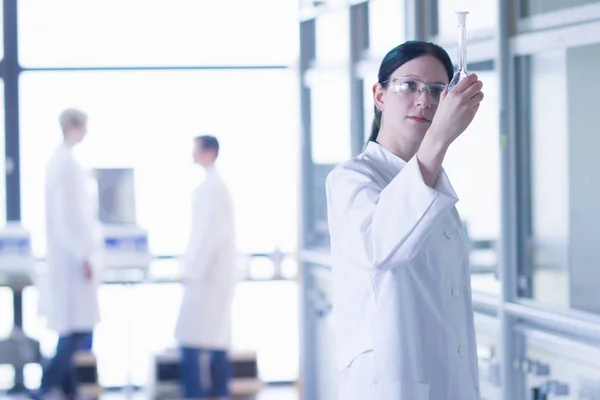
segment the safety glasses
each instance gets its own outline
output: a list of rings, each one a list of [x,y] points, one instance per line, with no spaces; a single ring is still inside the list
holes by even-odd
[[[441,95],[446,85],[437,83],[429,84],[423,82],[415,78],[402,76],[400,77],[394,77],[381,83],[384,84],[389,83],[389,86],[393,93],[394,93],[415,99],[419,97],[424,91],[427,91],[429,96],[429,100],[432,105],[439,105]]]

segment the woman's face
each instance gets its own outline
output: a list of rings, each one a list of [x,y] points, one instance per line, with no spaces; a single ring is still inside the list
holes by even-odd
[[[396,139],[413,142],[421,142],[425,135],[437,110],[436,98],[448,81],[447,73],[443,64],[436,58],[430,55],[425,55],[407,62],[394,71],[390,76],[391,81],[384,88],[380,83],[376,83],[373,88],[373,92],[375,104],[382,112],[382,126],[386,128],[379,134],[391,134]],[[430,85],[430,92],[426,89],[419,92],[425,83]],[[431,91],[434,96],[429,96]]]

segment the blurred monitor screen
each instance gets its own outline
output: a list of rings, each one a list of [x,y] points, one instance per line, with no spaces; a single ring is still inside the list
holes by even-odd
[[[101,222],[105,224],[135,224],[134,174],[133,169],[97,169],[99,205],[99,217]]]

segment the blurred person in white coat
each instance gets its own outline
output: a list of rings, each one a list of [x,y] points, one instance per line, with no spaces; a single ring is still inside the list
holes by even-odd
[[[231,310],[236,280],[237,255],[236,250],[233,202],[229,191],[216,169],[215,163],[219,154],[219,142],[215,137],[206,135],[195,138],[193,157],[195,163],[203,167],[206,172],[206,179],[193,193],[192,226],[184,266],[183,277],[184,293],[177,323],[175,335],[181,349],[181,377],[183,397],[200,399],[205,398],[227,398],[229,394],[228,387],[232,372],[228,352],[230,346],[231,326]]]
[[[61,113],[59,120],[64,140],[51,157],[47,166],[45,188],[47,249],[47,272],[39,298],[43,306],[41,311],[46,320],[48,328],[58,333],[59,337],[55,355],[44,368],[40,389],[30,394],[35,398],[42,398],[55,388],[60,387],[67,398],[72,399],[77,396],[76,370],[73,362],[74,354],[90,340],[94,327],[99,321],[99,310],[97,292],[100,277],[102,240],[99,222],[97,218],[97,197],[94,190],[94,180],[78,162],[73,154],[73,149],[85,138],[87,129],[87,115],[78,109],[68,109]]]
[[[369,142],[362,153],[332,170],[327,181],[328,215],[330,226],[334,292],[333,323],[338,345],[338,362],[341,379],[339,400],[479,400],[478,367],[469,271],[469,243],[455,206],[458,198],[442,166],[446,152],[471,123],[483,98],[482,85],[475,74],[469,75],[448,92],[447,86],[453,76],[453,64],[445,50],[435,44],[421,41],[409,41],[394,48],[383,59],[373,91],[375,118]]]

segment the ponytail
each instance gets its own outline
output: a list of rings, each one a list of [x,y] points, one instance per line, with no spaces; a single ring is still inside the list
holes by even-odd
[[[381,125],[382,111],[375,106],[374,107],[374,117],[372,125],[370,137],[369,136],[369,141],[371,141],[376,142]]]

